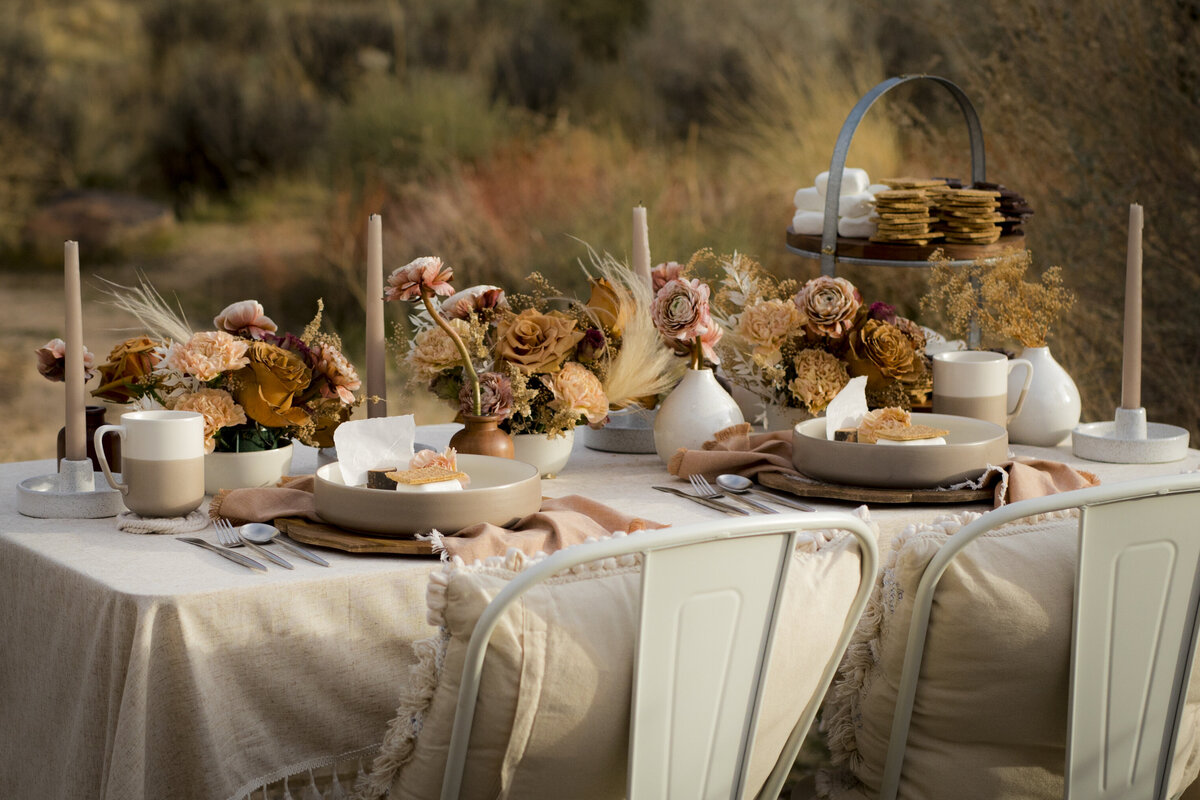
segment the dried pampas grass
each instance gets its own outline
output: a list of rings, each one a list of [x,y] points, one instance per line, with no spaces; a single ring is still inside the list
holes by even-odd
[[[164,341],[188,342],[193,334],[179,303],[174,310],[139,270],[137,287],[129,287],[101,278],[109,286],[104,291],[113,298],[112,305],[132,315],[150,335]]]

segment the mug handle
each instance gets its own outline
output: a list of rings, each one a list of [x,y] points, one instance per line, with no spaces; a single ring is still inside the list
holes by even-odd
[[[129,488],[127,484],[117,482],[113,476],[103,448],[103,437],[108,433],[116,433],[121,440],[124,450],[124,441],[125,429],[119,425],[105,424],[96,430],[93,437],[95,453],[107,481],[109,485],[123,495],[128,494]]]
[[[1011,373],[1014,368],[1018,366],[1024,366],[1026,373],[1023,385],[1014,408],[1006,415],[1009,422],[1020,413],[1031,383],[1033,375],[1033,367],[1030,361],[1019,358],[1014,359],[1010,359],[1008,363],[1008,372]]]

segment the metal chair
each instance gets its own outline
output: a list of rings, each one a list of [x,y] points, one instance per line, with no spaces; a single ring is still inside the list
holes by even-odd
[[[944,543],[926,568],[917,591],[882,784],[881,800],[893,800],[897,795],[931,608],[937,584],[952,559],[982,533],[1024,517],[1079,507],[1079,552],[1075,585],[1064,797],[1103,800],[1164,798],[1197,637],[1197,607],[1200,602],[1200,474],[1194,473],[1107,485],[1024,501],[996,509],[965,526]]]
[[[507,609],[530,588],[576,565],[632,553],[643,554],[639,630],[635,657],[627,786],[629,800],[676,798],[742,798],[760,700],[781,598],[798,537],[804,530],[843,529],[857,538],[861,555],[860,583],[835,648],[830,654],[816,692],[808,701],[759,797],[777,797],[867,601],[876,574],[877,552],[874,534],[861,520],[844,513],[789,513],[701,523],[583,544],[557,552],[514,578],[483,611],[468,644],[441,796],[445,800],[458,797],[481,673],[490,636]]]

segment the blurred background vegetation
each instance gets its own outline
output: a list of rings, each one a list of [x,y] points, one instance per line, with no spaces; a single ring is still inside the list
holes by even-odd
[[[162,291],[177,294],[196,326],[233,300],[256,296],[283,327],[299,330],[323,296],[329,321],[361,364],[365,218],[383,213],[387,269],[432,252],[453,264],[459,284],[515,282],[538,269],[567,291],[581,288],[583,242],[627,259],[631,206],[649,206],[653,260],[684,260],[699,247],[750,253],[775,273],[811,278],[818,266],[783,249],[792,193],[828,166],[836,133],[856,99],[891,75],[929,71],[960,83],[981,113],[990,178],[1024,193],[1036,210],[1026,238],[1039,268],[1060,264],[1081,302],[1051,336],[1051,347],[1081,386],[1087,420],[1108,419],[1117,405],[1127,207],[1134,200],[1146,206],[1144,402],[1152,419],[1197,429],[1200,412],[1200,274],[1192,263],[1200,249],[1200,4],[1194,0],[974,3],[939,0],[778,3],[718,0],[136,0],[8,0],[0,10],[0,280],[6,296],[2,369],[15,380],[4,409],[32,424],[0,444],[0,459],[50,457],[62,393],[35,374],[32,349],[59,332],[61,240],[80,239],[87,274],[129,283],[141,268]],[[895,174],[969,176],[966,130],[948,94],[932,84],[901,87],[876,105],[856,136],[848,162],[879,178]],[[923,270],[844,268],[839,273],[913,314],[926,284]],[[93,301],[87,308],[89,345],[102,358],[128,321]],[[392,386],[393,413],[405,403]]]

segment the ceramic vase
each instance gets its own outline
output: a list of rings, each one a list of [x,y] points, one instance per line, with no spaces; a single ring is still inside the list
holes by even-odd
[[[737,404],[716,380],[711,369],[688,369],[680,381],[660,406],[654,425],[654,438],[656,451],[665,464],[679,448],[698,449],[720,429],[745,421]]]
[[[601,428],[583,427],[580,431],[580,438],[585,447],[596,451],[636,454],[655,454],[653,430],[657,409],[646,409],[636,404],[620,409],[610,409],[607,423]]]
[[[497,416],[479,416],[463,414],[464,428],[453,435],[449,443],[458,453],[493,456],[504,458],[514,458],[514,449],[512,436],[497,427],[503,417]]]
[[[567,464],[571,456],[576,432],[572,429],[557,437],[551,437],[546,434],[535,433],[515,434],[512,438],[515,460],[534,465],[539,471],[540,476],[544,478],[554,478]]]
[[[85,410],[86,454],[93,464],[94,471],[99,472],[101,468],[97,459],[94,442],[95,430],[106,423],[106,406],[98,405],[87,405]],[[119,437],[109,436],[104,439],[103,447],[106,458],[113,472],[120,472],[121,441]],[[65,428],[60,428],[57,435],[57,454],[58,464],[55,469],[61,469],[61,462],[66,453],[66,435]]]
[[[805,407],[791,407],[773,404],[766,404],[765,409],[765,426],[767,431],[791,430],[797,424],[814,416]]]
[[[1007,423],[1010,443],[1049,447],[1056,446],[1067,438],[1079,421],[1081,413],[1081,401],[1077,387],[1070,376],[1053,357],[1048,347],[1025,347],[1020,356],[1032,364],[1033,374],[1023,406],[1018,414]],[[1010,407],[1015,403],[1023,385],[1022,371],[1014,370],[1008,377],[1008,392]]]
[[[282,477],[290,472],[293,453],[293,444],[271,450],[236,452],[215,452],[204,455],[205,494],[213,495],[224,489],[232,489],[274,486]]]

